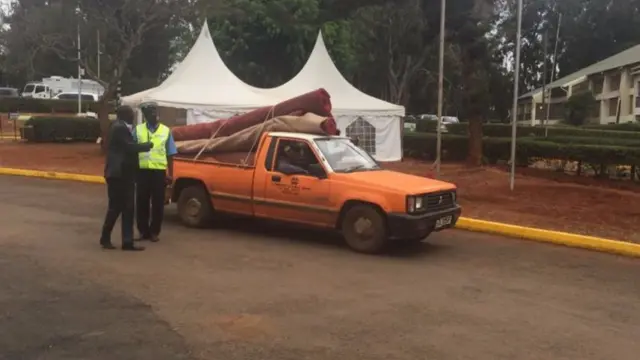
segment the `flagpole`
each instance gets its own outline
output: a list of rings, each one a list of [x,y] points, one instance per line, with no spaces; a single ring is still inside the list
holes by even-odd
[[[445,31],[445,22],[446,0],[441,0],[440,36],[439,51],[439,65],[438,88],[438,95],[437,114],[438,118],[437,125],[436,159],[436,172],[437,178],[440,178],[441,172],[441,159],[442,137],[442,129],[443,95],[444,63],[444,53]]]
[[[81,52],[80,25],[78,22],[77,29],[77,63],[78,69],[77,67],[78,73],[78,114],[82,114],[82,108],[81,87],[82,83],[81,78]]]
[[[555,77],[555,72],[557,64],[556,57],[557,57],[557,53],[559,38],[562,15],[560,12],[558,15],[558,20],[556,32],[556,37],[554,47],[553,60],[553,64],[551,72],[550,82],[553,82]],[[550,95],[546,111],[545,117],[545,137],[549,136],[548,135],[548,127],[546,124],[548,124],[550,113],[550,105],[551,97]],[[546,95],[543,91],[543,97]]]
[[[523,0],[518,0],[517,7],[517,26],[516,43],[515,56],[514,79],[513,95],[512,118],[512,130],[511,155],[510,190],[514,191],[515,182],[516,148],[517,126],[517,114],[519,91],[519,76],[520,62],[521,40],[522,14]]]
[[[100,32],[101,31],[97,30],[97,72],[98,80],[102,79],[101,78],[101,47],[100,36]]]
[[[545,106],[546,102],[546,98],[547,72],[547,59],[548,37],[548,29],[545,29],[543,36],[543,70],[542,81],[543,79],[542,88],[542,103],[543,111],[547,111]],[[544,127],[546,126],[545,117],[542,121],[542,126]],[[535,125],[537,116],[537,110],[536,115],[533,120],[533,124]],[[535,107],[535,101],[534,104]]]

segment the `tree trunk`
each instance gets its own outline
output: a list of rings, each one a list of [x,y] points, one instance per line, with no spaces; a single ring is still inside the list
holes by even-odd
[[[108,141],[108,135],[110,126],[109,113],[109,109],[107,101],[103,99],[99,102],[98,107],[98,117],[100,125],[101,135],[101,149],[103,153],[107,153],[106,152]]]
[[[483,150],[482,142],[483,134],[482,123],[482,119],[477,117],[473,117],[469,119],[469,141],[468,148],[467,165],[471,167],[477,167],[482,166]]]

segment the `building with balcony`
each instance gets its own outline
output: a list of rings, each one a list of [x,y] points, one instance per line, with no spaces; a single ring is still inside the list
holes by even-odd
[[[543,93],[541,88],[522,95],[519,99],[517,118],[518,122],[529,125],[540,125],[545,119],[548,106],[550,124],[556,123],[564,119],[565,105],[569,97],[580,92],[591,91],[598,102],[588,120],[591,123],[603,124],[635,122],[640,120],[640,44],[626,50],[548,84],[546,90],[546,99],[544,108],[542,99]]]

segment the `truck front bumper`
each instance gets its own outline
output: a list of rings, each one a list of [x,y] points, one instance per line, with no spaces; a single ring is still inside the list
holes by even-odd
[[[457,204],[455,207],[434,212],[412,215],[414,214],[396,213],[388,214],[388,225],[389,237],[393,239],[421,239],[426,237],[432,232],[454,227],[461,213],[461,207]]]

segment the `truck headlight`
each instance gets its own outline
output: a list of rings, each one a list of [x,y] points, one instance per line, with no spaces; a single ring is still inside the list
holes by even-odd
[[[418,212],[424,210],[424,200],[423,196],[407,196],[407,212],[410,213]]]

